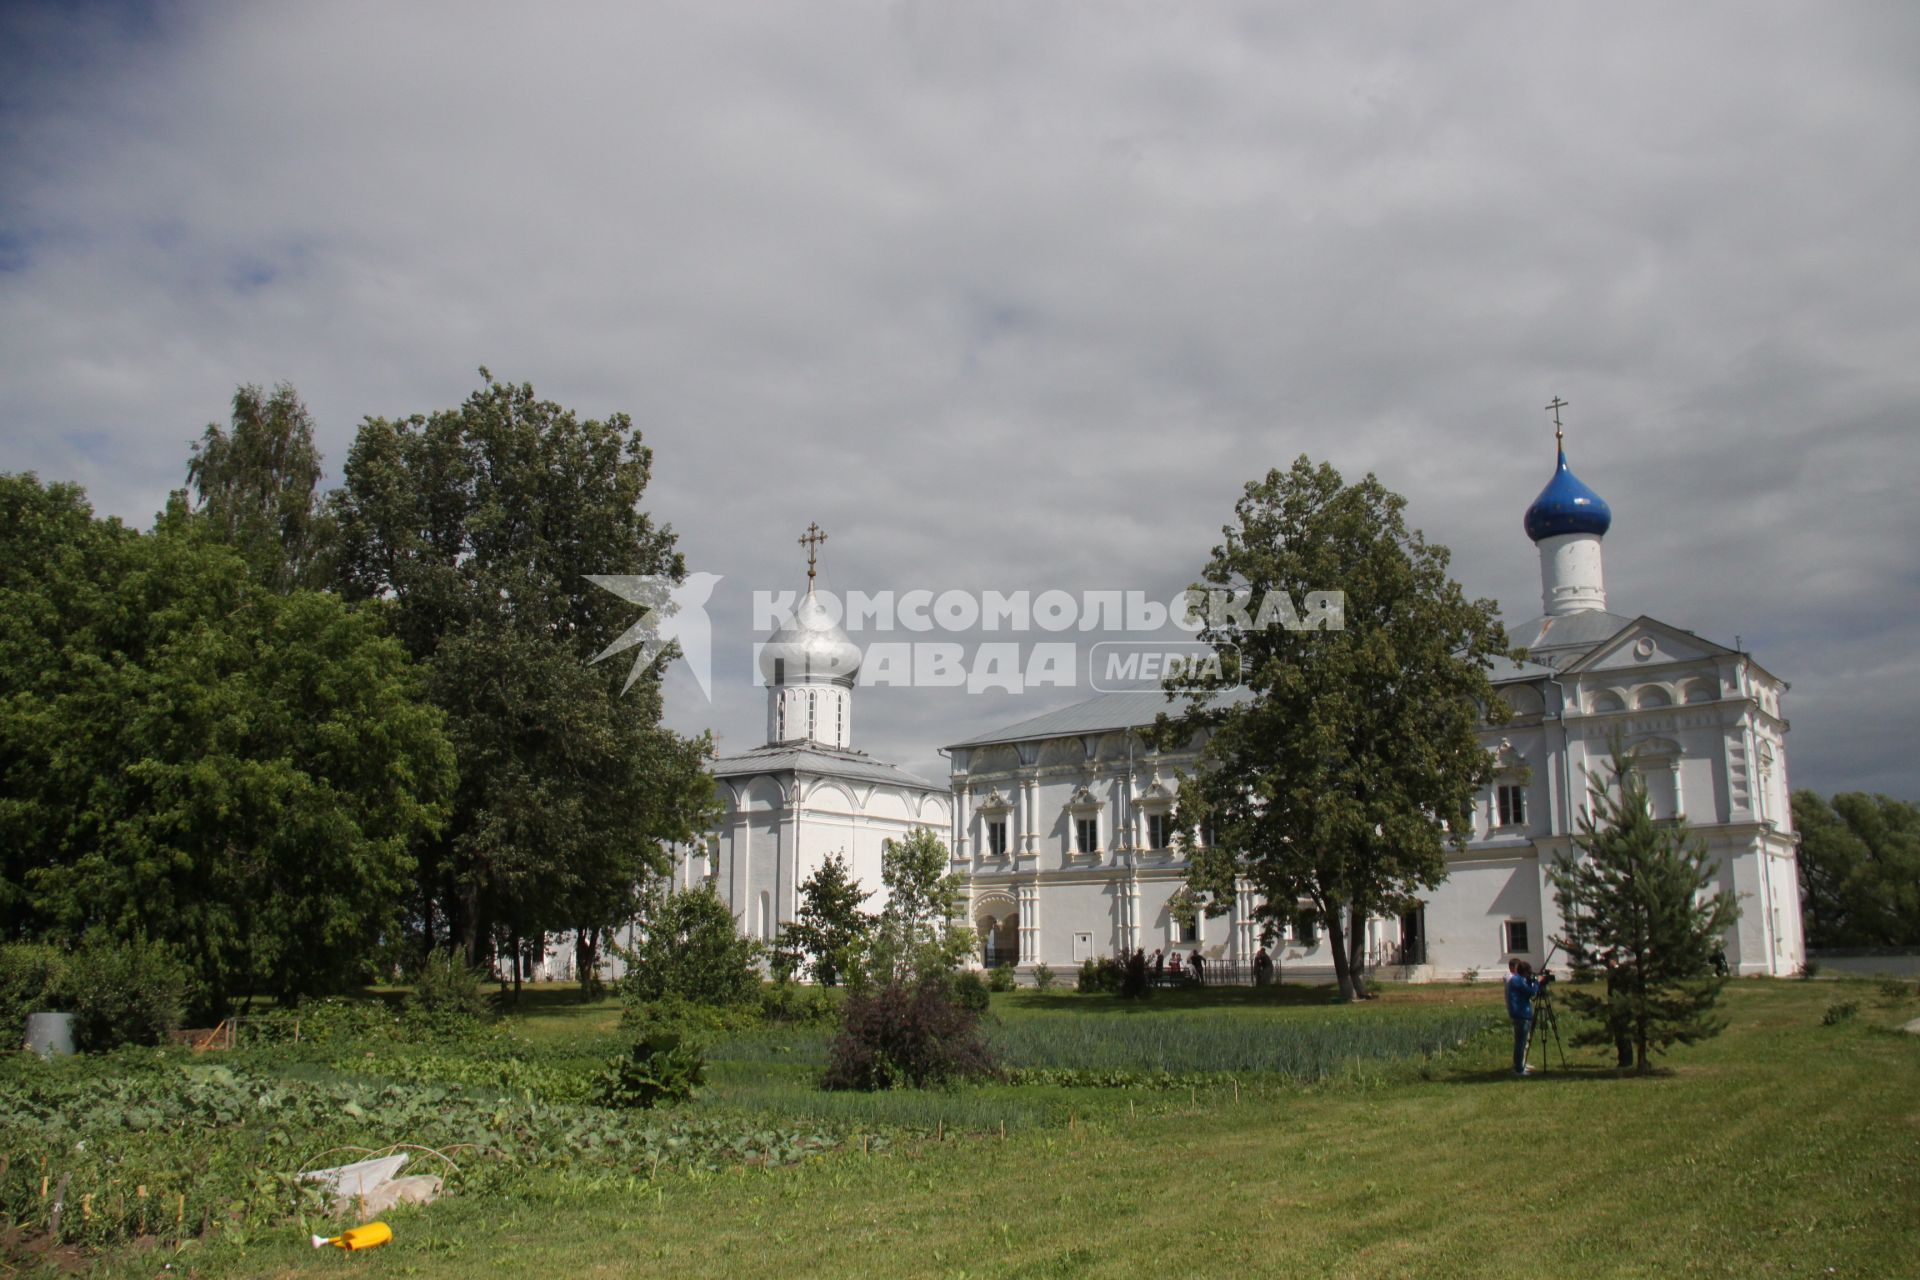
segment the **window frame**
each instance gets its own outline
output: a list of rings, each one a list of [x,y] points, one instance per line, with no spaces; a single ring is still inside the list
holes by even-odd
[[[1529,822],[1527,789],[1524,784],[1516,782],[1506,782],[1495,785],[1494,812],[1495,825],[1497,829],[1526,828]]]
[[[1530,921],[1525,919],[1508,919],[1502,922],[1502,934],[1503,954],[1511,956],[1522,956],[1530,953],[1531,936]],[[1517,929],[1519,945],[1515,947]]]

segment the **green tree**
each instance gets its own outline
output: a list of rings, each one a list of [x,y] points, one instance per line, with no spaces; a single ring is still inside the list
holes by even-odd
[[[6,917],[16,933],[71,945],[95,927],[122,941],[143,936],[181,956],[211,1006],[252,991],[297,995],[332,990],[358,978],[361,960],[395,919],[410,868],[408,845],[439,822],[453,779],[452,754],[438,713],[422,702],[416,672],[373,608],[350,609],[336,597],[302,590],[277,595],[258,584],[237,552],[177,510],[144,537],[110,521],[94,521],[78,489],[0,477],[0,849],[4,849]]]
[[[622,998],[631,1005],[677,1000],[712,1006],[741,1006],[758,998],[760,944],[741,936],[731,911],[711,887],[704,885],[682,890],[648,890],[639,938],[631,949],[621,952],[629,970],[622,982]]]
[[[1370,476],[1349,486],[1332,467],[1303,458],[1248,485],[1190,597],[1206,618],[1198,634],[1220,657],[1218,670],[1200,665],[1167,682],[1170,697],[1185,697],[1181,711],[1161,716],[1150,736],[1163,748],[1199,742],[1199,765],[1181,784],[1175,825],[1184,833],[1206,828],[1214,837],[1196,849],[1186,834],[1192,889],[1210,896],[1209,912],[1223,911],[1241,877],[1253,883],[1271,923],[1309,911],[1325,925],[1340,990],[1350,1000],[1364,997],[1365,923],[1373,916],[1405,910],[1446,876],[1446,849],[1461,846],[1474,795],[1491,781],[1493,762],[1476,737],[1483,718],[1506,718],[1486,673],[1507,647],[1492,601],[1467,599],[1447,574],[1450,553],[1404,525],[1404,500]],[[1324,605],[1325,627],[1314,626],[1314,604]]]
[[[805,956],[813,980],[824,986],[837,986],[856,964],[873,922],[861,909],[868,894],[851,875],[845,857],[838,854],[828,856],[801,884],[799,918],[784,931],[782,941]]]
[[[235,393],[229,430],[211,423],[193,449],[187,470],[195,514],[208,522],[219,538],[238,549],[261,583],[276,591],[328,586],[327,554],[331,544],[332,523],[321,498],[322,459],[314,440],[310,415],[292,387],[282,382],[268,396],[256,385],[243,385]]]
[[[1815,947],[1920,946],[1920,806],[1888,797],[1857,792],[1837,794],[1830,803],[1813,791],[1801,790],[1791,794],[1793,824],[1800,835],[1799,872],[1808,943]]]
[[[885,840],[882,851],[882,883],[888,894],[887,904],[875,919],[859,976],[872,985],[913,984],[924,978],[948,975],[972,952],[973,932],[953,921],[962,914],[961,880],[950,873],[950,856],[946,846],[931,829],[920,828],[903,840]]]
[[[412,904],[424,946],[451,936],[476,963],[497,935],[517,959],[529,939],[569,929],[590,946],[637,912],[637,886],[667,870],[670,846],[703,830],[714,803],[707,738],[685,739],[661,727],[657,667],[623,699],[620,664],[589,665],[596,654],[635,621],[633,606],[587,581],[590,574],[685,575],[672,532],[653,523],[640,506],[653,456],[624,414],[588,421],[520,386],[497,382],[483,369],[484,385],[456,409],[399,420],[367,419],[356,437],[332,508],[339,525],[339,581],[350,598],[392,598],[395,632],[426,671],[429,696],[447,714],[461,779],[445,833],[422,849]]]
[[[1683,822],[1656,822],[1651,815],[1645,780],[1615,741],[1607,778],[1589,778],[1590,804],[1581,815],[1575,853],[1559,858],[1549,872],[1564,925],[1560,942],[1573,966],[1607,974],[1605,994],[1575,989],[1566,994],[1570,1008],[1592,1020],[1574,1036],[1576,1044],[1612,1044],[1624,1037],[1632,1046],[1637,1071],[1650,1070],[1650,1052],[1716,1035],[1726,1024],[1712,1012],[1724,981],[1713,972],[1713,958],[1740,914],[1731,891],[1711,892],[1716,872],[1712,857]]]

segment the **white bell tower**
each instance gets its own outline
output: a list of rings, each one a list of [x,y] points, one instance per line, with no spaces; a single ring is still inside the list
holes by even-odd
[[[768,688],[767,745],[808,744],[843,750],[851,750],[851,696],[863,655],[815,592],[818,544],[828,539],[815,522],[799,542],[808,549],[808,586],[792,617],[762,645],[758,664]]]

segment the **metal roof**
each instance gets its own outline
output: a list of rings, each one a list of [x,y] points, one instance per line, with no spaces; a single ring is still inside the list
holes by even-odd
[[[814,745],[774,744],[719,758],[710,771],[719,778],[791,772],[889,784],[943,793],[948,789],[857,751],[846,751]]]
[[[1631,624],[1633,619],[1600,610],[1584,610],[1562,615],[1549,615],[1536,617],[1507,629],[1510,642],[1529,651],[1574,648],[1590,649],[1610,639]]]
[[[1488,671],[1489,680],[1495,684],[1528,681],[1545,677],[1553,677],[1559,674],[1554,668],[1528,660],[1515,661],[1504,657],[1495,657]]]
[[[1185,705],[1183,700],[1169,701],[1163,691],[1155,689],[1105,694],[948,745],[950,749],[1009,742],[1113,731],[1152,724],[1160,712],[1178,714]],[[1221,696],[1225,705],[1233,705],[1250,696],[1244,689],[1235,689]]]

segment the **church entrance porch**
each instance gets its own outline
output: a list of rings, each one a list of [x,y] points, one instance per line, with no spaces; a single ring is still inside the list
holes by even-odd
[[[1426,927],[1424,907],[1417,907],[1401,916],[1401,937],[1392,962],[1401,966],[1417,966],[1427,963]]]
[[[1021,960],[1019,949],[1019,917],[1016,909],[998,917],[984,912],[975,919],[975,929],[979,941],[981,961],[989,969],[1000,965],[1017,965]]]

